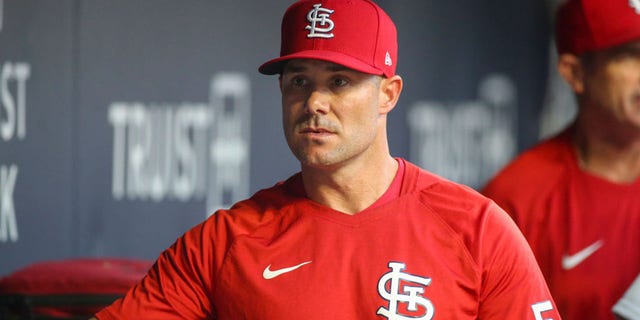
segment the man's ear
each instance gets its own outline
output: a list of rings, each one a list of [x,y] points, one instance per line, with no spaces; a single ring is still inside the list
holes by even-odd
[[[395,106],[400,96],[402,90],[403,84],[402,78],[398,75],[395,75],[389,78],[383,78],[380,85],[380,103],[381,113],[385,114],[391,111]]]
[[[557,69],[559,73],[562,77],[569,85],[576,94],[580,94],[584,92],[584,82],[585,72],[584,67],[581,62],[579,57],[573,54],[565,53],[558,57]]]

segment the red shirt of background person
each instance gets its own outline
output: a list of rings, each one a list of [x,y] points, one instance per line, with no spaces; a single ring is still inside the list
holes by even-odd
[[[640,2],[621,0],[570,0],[559,8],[556,18],[556,40],[559,57],[558,70],[574,92],[578,103],[578,111],[575,120],[562,132],[525,152],[499,173],[482,192],[492,198],[513,217],[532,247],[560,311],[565,319],[615,319],[612,308],[630,288],[640,269]],[[640,320],[640,305],[624,302],[632,300],[630,290],[626,300],[621,300],[616,309],[619,315]]]

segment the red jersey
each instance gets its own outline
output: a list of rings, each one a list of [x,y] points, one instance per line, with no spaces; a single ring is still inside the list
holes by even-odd
[[[354,215],[344,214],[309,200],[305,195],[299,173],[271,188],[259,191],[249,199],[238,203],[228,210],[221,210],[186,233],[161,255],[146,277],[121,299],[96,315],[100,319],[415,319],[560,319],[535,259],[524,238],[507,214],[487,198],[466,187],[441,179],[399,158],[400,167],[392,186],[380,200],[369,208]]]
[[[512,216],[529,242],[538,260],[560,312],[565,319],[615,319],[610,309],[629,287],[640,271],[640,180],[628,185],[612,183],[583,171],[578,166],[577,156],[571,141],[571,131],[568,129],[563,133],[538,145],[521,155],[499,173],[482,192],[494,200]]]

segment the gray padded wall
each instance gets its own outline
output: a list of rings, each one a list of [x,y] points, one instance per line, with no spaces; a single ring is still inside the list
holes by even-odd
[[[179,236],[213,212],[293,174],[299,167],[282,138],[277,77],[259,75],[256,66],[279,53],[279,21],[290,0],[140,1],[72,1],[0,0],[0,219],[0,276],[37,261],[75,257],[124,257],[153,259]],[[401,100],[389,119],[392,154],[409,159],[426,168],[477,188],[506,161],[538,139],[538,121],[545,96],[549,60],[548,9],[541,0],[435,1],[386,0],[378,2],[397,22],[400,45],[398,72],[406,81]]]

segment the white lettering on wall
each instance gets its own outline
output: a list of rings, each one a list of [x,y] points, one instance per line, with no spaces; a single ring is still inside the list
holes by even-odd
[[[14,165],[6,166],[2,165],[0,168],[0,242],[5,242],[10,241],[14,242],[18,241],[18,230],[16,220],[16,216],[13,199],[13,193],[18,173],[18,166]]]
[[[0,72],[0,142],[8,142],[14,140],[25,140],[27,131],[26,122],[26,83],[30,76],[31,67],[28,63],[20,62],[3,62]],[[18,230],[13,196],[19,168],[15,163],[10,165],[0,165],[0,242],[18,242]],[[0,0],[0,31],[2,25],[3,5],[2,1]]]
[[[109,107],[109,121],[114,128],[112,192],[115,199],[121,198],[161,201],[167,199],[174,199],[185,201],[195,197],[204,197],[205,189],[199,186],[198,179],[203,179],[205,150],[199,146],[206,139],[207,129],[210,122],[210,113],[207,105],[201,104],[184,103],[180,105],[144,105],[140,103],[124,103],[116,102]]]
[[[229,207],[233,202],[246,197],[249,192],[249,172],[251,95],[249,82],[246,76],[236,73],[223,73],[215,76],[211,82],[210,91],[210,100],[211,108],[216,115],[211,132],[209,149],[210,155],[209,185],[206,209],[209,214],[213,213],[215,209]]]
[[[250,90],[248,76],[236,73],[222,73],[214,76],[211,82],[209,103],[155,104],[145,104],[137,102],[114,102],[109,106],[108,121],[114,127],[113,151],[112,195],[117,200],[144,200],[160,201],[171,200],[186,201],[206,199],[208,213],[212,213],[214,209],[225,207],[248,195],[249,176]]]
[[[25,140],[27,133],[26,119],[27,115],[26,101],[27,83],[31,73],[31,67],[29,63],[21,62],[3,62],[0,71],[0,142],[8,142],[16,140]],[[4,165],[0,164],[0,243],[9,241],[18,242],[18,231],[14,201],[14,191],[19,169],[17,164]],[[0,32],[3,28],[4,14],[4,1],[0,0]]]
[[[452,103],[433,102],[423,101],[415,103],[408,113],[408,122],[410,130],[410,159],[422,167],[451,180],[477,188],[481,187],[492,175],[512,158],[516,151],[516,90],[513,81],[502,75],[492,75],[485,78],[479,85],[477,100]]]
[[[10,141],[15,135],[19,139],[24,139],[26,136],[26,82],[30,75],[30,65],[26,63],[17,63],[5,62],[2,66],[0,73],[0,99],[1,103],[0,114],[0,138],[4,141]],[[13,82],[15,85],[15,96],[11,91]]]

